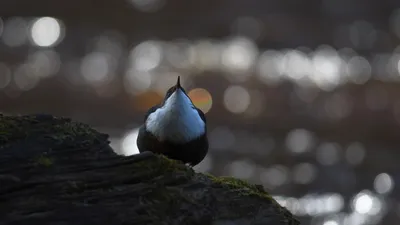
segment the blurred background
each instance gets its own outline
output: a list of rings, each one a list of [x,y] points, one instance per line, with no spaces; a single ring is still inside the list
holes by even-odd
[[[7,114],[49,113],[87,123],[101,131],[110,134],[111,144],[118,154],[128,155],[137,154],[136,136],[146,110],[161,100],[167,88],[175,84],[178,75],[195,104],[205,112],[208,120],[210,147],[208,157],[195,169],[219,176],[228,175],[264,185],[271,194],[301,220],[302,224],[321,225],[364,225],[371,224],[394,225],[400,220],[400,144],[399,140],[400,122],[400,2],[395,0],[317,0],[301,1],[279,0],[222,0],[218,1],[150,0],[81,0],[61,1],[39,0],[32,1],[2,0],[0,4],[0,53],[0,112]]]

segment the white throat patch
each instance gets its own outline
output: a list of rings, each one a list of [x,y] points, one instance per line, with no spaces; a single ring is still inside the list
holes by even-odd
[[[149,115],[146,121],[146,125],[147,131],[151,132],[155,136],[161,141],[168,140],[177,143],[184,143],[194,139],[204,134],[205,130],[205,124],[190,100],[182,91],[178,89],[166,100],[164,105]]]

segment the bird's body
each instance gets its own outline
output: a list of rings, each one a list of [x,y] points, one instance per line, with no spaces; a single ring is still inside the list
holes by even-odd
[[[201,162],[207,154],[208,146],[206,119],[204,114],[200,109],[196,108],[189,97],[181,86],[180,86],[179,77],[176,85],[172,87],[168,90],[164,100],[161,104],[151,107],[145,116],[145,122],[140,128],[137,140],[137,145],[140,152],[149,151],[166,155],[167,157],[178,160],[193,166]]]

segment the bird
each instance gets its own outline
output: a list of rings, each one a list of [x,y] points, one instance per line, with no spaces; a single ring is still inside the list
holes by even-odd
[[[153,106],[145,113],[143,125],[140,126],[136,142],[140,153],[148,151],[158,154],[161,154],[171,159],[180,161],[192,167],[200,163],[204,159],[208,152],[209,144],[207,134],[207,123],[205,115],[200,109],[196,107],[180,83],[180,76],[178,76],[176,84],[168,89],[162,102]]]

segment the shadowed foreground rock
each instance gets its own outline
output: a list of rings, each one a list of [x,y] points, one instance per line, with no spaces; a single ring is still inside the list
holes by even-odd
[[[105,224],[109,225],[128,224],[213,224],[218,225],[239,224],[294,225],[299,224],[286,209],[277,204],[260,186],[253,185],[231,178],[219,178],[195,172],[179,162],[148,153],[127,157],[117,156],[109,146],[108,136],[97,132],[84,124],[76,123],[64,118],[55,118],[49,115],[11,117],[0,115],[0,224],[47,224],[58,225]]]

